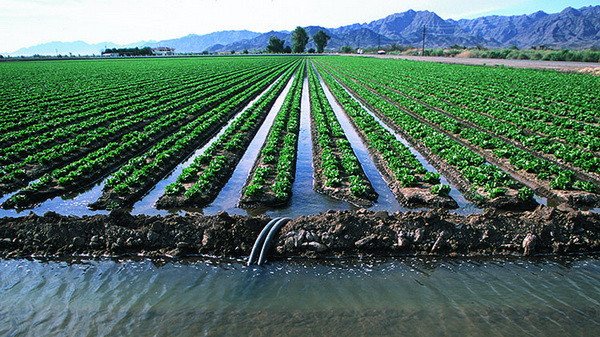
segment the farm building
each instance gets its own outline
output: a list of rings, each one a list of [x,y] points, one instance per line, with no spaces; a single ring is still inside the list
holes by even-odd
[[[153,48],[152,51],[154,55],[174,55],[175,48],[165,47],[156,47],[158,48]]]

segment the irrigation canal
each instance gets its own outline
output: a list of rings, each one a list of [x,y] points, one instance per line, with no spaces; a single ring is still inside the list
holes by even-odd
[[[316,262],[290,261],[270,264],[264,267],[247,267],[240,261],[120,261],[110,260],[78,261],[0,260],[0,336],[61,336],[67,331],[72,335],[125,336],[195,336],[282,335],[291,336],[324,335],[357,336],[361,335],[460,336],[597,336],[600,332],[600,260],[594,258],[549,260],[428,260],[409,258],[401,260]]]

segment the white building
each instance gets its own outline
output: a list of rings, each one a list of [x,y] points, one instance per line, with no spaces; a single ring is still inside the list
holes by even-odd
[[[165,47],[156,47],[158,48],[153,48],[152,51],[154,55],[162,55],[160,56],[169,55],[174,55],[175,48]]]

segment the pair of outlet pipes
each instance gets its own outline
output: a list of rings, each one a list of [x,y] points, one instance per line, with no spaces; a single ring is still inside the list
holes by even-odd
[[[247,264],[249,266],[255,263],[260,266],[264,264],[266,257],[271,245],[271,242],[275,236],[278,230],[284,225],[292,219],[285,217],[278,217],[271,220],[263,229],[260,233],[255,242],[253,247],[249,258]]]

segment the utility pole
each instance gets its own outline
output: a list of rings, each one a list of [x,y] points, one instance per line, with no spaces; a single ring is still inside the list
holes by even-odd
[[[421,56],[424,56],[425,46],[426,29],[425,25],[424,27],[423,25],[422,40],[422,51]]]

